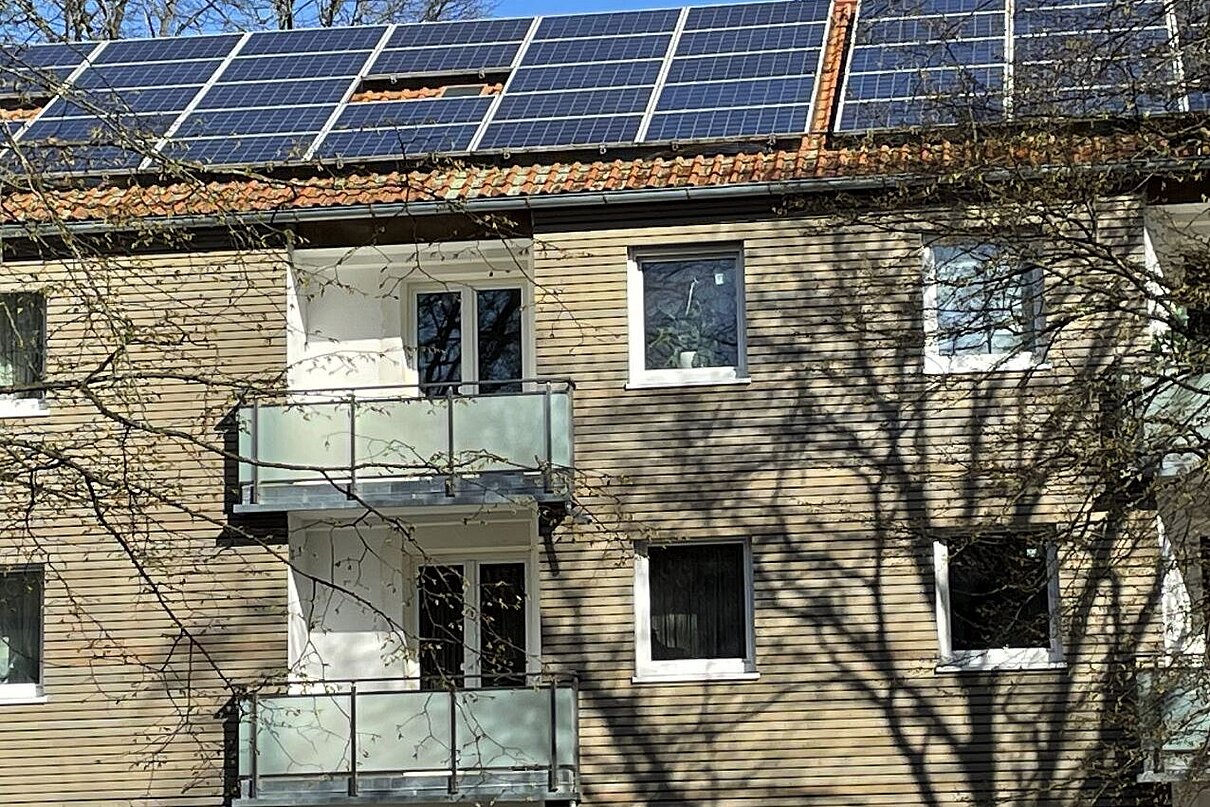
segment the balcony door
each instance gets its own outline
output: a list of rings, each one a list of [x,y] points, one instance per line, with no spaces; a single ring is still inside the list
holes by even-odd
[[[418,572],[418,584],[420,687],[428,690],[467,687],[523,686],[526,681],[527,665],[534,639],[531,628],[531,599],[528,589],[528,564],[522,560],[481,561],[467,560],[453,563],[422,565]]]
[[[526,321],[524,289],[518,285],[482,286],[471,287],[447,285],[413,288],[410,300],[418,379],[426,394],[433,398],[451,392],[456,394],[521,392],[519,380],[526,375],[528,332]]]

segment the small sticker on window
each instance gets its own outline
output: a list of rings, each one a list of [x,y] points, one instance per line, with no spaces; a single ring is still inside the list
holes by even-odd
[[[726,276],[724,272],[715,272],[714,275],[714,281],[716,285],[724,285],[726,281]]]

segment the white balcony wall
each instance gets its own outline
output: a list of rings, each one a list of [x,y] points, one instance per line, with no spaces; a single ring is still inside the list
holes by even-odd
[[[524,557],[530,560],[530,570],[536,570],[537,528],[534,514],[525,509],[495,508],[481,509],[455,521],[409,518],[410,537],[380,526],[312,526],[291,530],[289,547],[291,561],[289,639],[291,679],[298,681],[392,678],[414,678],[420,673],[416,660],[416,568],[423,563],[454,563],[475,558]],[[535,610],[531,611],[531,636],[539,636]],[[536,578],[531,574],[531,590],[536,592]]]
[[[338,388],[408,386],[417,383],[411,322],[407,310],[409,287],[420,284],[446,283],[452,289],[482,280],[529,282],[532,251],[530,241],[501,240],[337,249],[294,250],[287,282],[287,343],[290,389],[299,391]]]

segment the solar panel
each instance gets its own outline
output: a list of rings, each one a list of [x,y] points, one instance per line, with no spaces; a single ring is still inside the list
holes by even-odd
[[[92,64],[135,63],[223,58],[232,50],[241,37],[237,34],[229,35],[185,37],[170,39],[130,40],[109,42]]]
[[[492,125],[480,145],[485,149],[497,149],[560,146],[574,144],[617,143],[632,140],[641,120],[641,115],[629,116],[594,116],[590,117],[498,122]]]
[[[1198,112],[1210,111],[1210,3],[1205,0],[1177,0],[1173,4],[1177,25],[1181,72],[1191,110]]]
[[[589,37],[611,37],[647,33],[672,32],[680,13],[676,8],[662,10],[545,17],[536,31],[535,39],[540,41]]]
[[[423,23],[397,26],[386,44],[386,49],[447,45],[477,45],[496,42],[521,42],[532,24],[532,18],[516,18],[514,19],[482,20],[465,22]]]
[[[860,4],[842,99],[838,130],[849,131],[924,125],[941,125],[998,118],[1003,114],[1007,67],[1006,39],[1009,23],[1005,0],[873,0]]]
[[[370,67],[368,74],[378,76],[433,74],[447,72],[475,72],[509,68],[519,48],[519,42],[459,49],[444,47],[433,47],[393,50],[384,50]]]
[[[83,62],[94,47],[96,43],[73,43],[65,44],[30,45],[26,46],[10,45],[0,48],[0,94],[18,94],[27,93],[38,95],[53,93],[68,76]]]
[[[270,55],[293,55],[323,52],[369,51],[374,48],[387,29],[382,26],[369,27],[333,28],[262,32],[254,32],[240,53],[244,56]]]
[[[235,166],[258,165],[296,161],[302,158],[314,137],[310,132],[302,135],[280,134],[261,136],[249,136],[174,140],[163,148],[164,158],[200,163],[209,166]]]
[[[1041,115],[1090,116],[1121,113],[1177,111],[1182,94],[1177,81],[1176,66],[1171,57],[1167,12],[1163,0],[1082,0],[1056,3],[1051,0],[1017,0],[1014,15],[1014,114],[1018,116]]]
[[[421,156],[439,152],[464,152],[468,150],[470,142],[478,128],[478,123],[467,125],[446,125],[405,127],[359,131],[332,131],[319,146],[316,156],[322,159]]]

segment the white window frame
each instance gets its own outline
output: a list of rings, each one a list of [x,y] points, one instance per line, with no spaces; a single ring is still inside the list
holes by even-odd
[[[939,652],[937,672],[1050,669],[1065,667],[1060,627],[1060,594],[1057,546],[1053,540],[1045,539],[1049,625],[1049,647],[1016,648],[1008,647],[955,651],[952,646],[948,540],[937,538],[933,544],[936,621]],[[1030,536],[1026,531],[1019,534],[1024,541]]]
[[[9,683],[0,683],[0,705],[11,704],[34,704],[46,702],[44,687],[45,675],[45,644],[46,624],[45,611],[46,589],[44,568],[36,564],[16,564],[0,566],[0,570],[7,572],[35,572],[41,577],[40,625],[38,671],[38,681],[34,683],[13,684]]]
[[[463,630],[464,656],[463,668],[464,688],[473,689],[481,686],[481,629],[479,617],[480,566],[484,564],[523,563],[526,589],[526,675],[536,675],[542,672],[541,655],[540,582],[534,549],[489,553],[433,552],[413,565],[411,586],[415,594],[410,610],[410,625],[413,635],[419,641],[420,611],[419,578],[421,569],[428,566],[462,566],[465,589]]]
[[[923,370],[925,374],[983,373],[993,371],[1016,372],[1045,368],[1045,351],[1040,339],[1045,323],[1043,306],[1045,287],[1042,271],[1037,266],[1030,270],[1034,275],[1031,281],[1039,304],[1036,308],[1029,349],[1008,353],[995,353],[971,355],[946,355],[941,352],[938,311],[936,262],[934,251],[937,247],[958,243],[981,244],[994,242],[980,242],[975,239],[961,239],[960,241],[942,240],[927,244],[923,247],[923,327],[925,336]]]
[[[23,398],[12,395],[0,395],[0,418],[21,417],[34,417],[48,415],[50,410],[44,393],[35,398]],[[0,292],[0,294],[39,294],[43,300],[43,321],[41,331],[42,343],[41,348],[43,364],[43,381],[46,373],[48,336],[47,325],[49,314],[49,298],[42,289],[7,289]]]
[[[751,542],[747,538],[727,540],[694,540],[681,543],[657,544],[636,542],[633,595],[635,614],[635,642],[636,654],[634,683],[678,682],[710,680],[753,680],[758,678],[755,656],[754,601],[753,571]],[[651,607],[649,562],[647,552],[648,546],[696,546],[723,545],[742,545],[744,567],[745,637],[746,655],[742,658],[653,660],[651,650]]]
[[[522,298],[521,324],[522,328],[522,378],[533,378],[536,362],[535,317],[533,284],[526,278],[495,279],[485,276],[463,276],[443,282],[408,283],[403,298],[404,308],[401,318],[405,330],[404,341],[410,366],[409,371],[419,384],[419,357],[417,309],[417,296],[424,293],[459,293],[461,297],[462,334],[461,351],[461,371],[463,380],[458,384],[462,395],[473,394],[478,391],[478,313],[477,292],[483,290],[508,289],[520,289]],[[467,322],[473,323],[473,333],[468,340]]]
[[[629,353],[629,379],[626,388],[633,389],[680,386],[748,383],[745,299],[745,274],[742,245],[723,245],[716,248],[666,248],[633,250],[627,258],[627,278]],[[713,259],[727,258],[735,260],[736,323],[737,331],[737,365],[729,367],[675,368],[651,370],[646,368],[646,341],[644,287],[642,264],[647,261]]]

